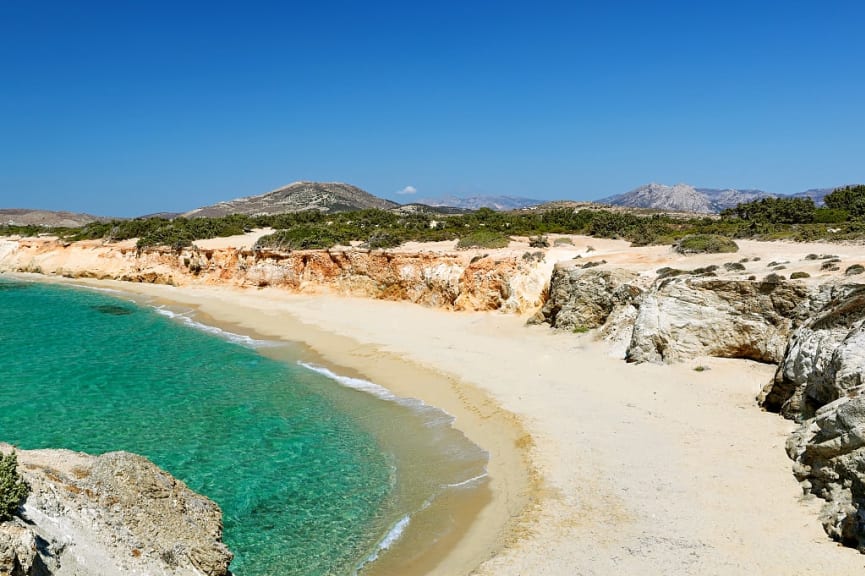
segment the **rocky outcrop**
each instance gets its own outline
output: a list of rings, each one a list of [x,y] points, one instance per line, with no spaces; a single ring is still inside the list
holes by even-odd
[[[745,358],[766,362],[779,362],[783,356],[790,334],[811,315],[821,299],[814,290],[799,282],[755,281],[690,274],[654,279],[623,270],[599,268],[584,269],[573,263],[560,263],[553,269],[548,300],[530,323],[545,322],[558,329],[601,328],[599,335],[620,345],[616,347],[631,362],[677,362],[700,356]]]
[[[534,324],[547,323],[556,329],[571,330],[579,327],[586,328],[595,328],[603,326],[615,309],[632,305],[644,291],[637,285],[638,275],[621,269],[583,269],[568,263],[556,265],[552,274],[547,301],[541,309],[529,322]]]
[[[67,244],[42,240],[0,240],[0,270],[127,281],[176,285],[212,284],[259,287],[271,286],[302,293],[327,292],[380,299],[409,301],[427,306],[458,310],[500,310],[517,313],[535,310],[541,305],[551,266],[535,259],[511,255],[494,258],[472,253],[409,253],[354,249],[297,251],[287,252],[263,250],[189,248],[178,251],[165,248],[151,248],[140,251],[131,246],[112,245],[90,242]]]
[[[862,325],[865,320],[865,285],[823,286],[815,300],[823,308],[793,333],[772,382],[764,390],[759,400],[764,408],[773,411],[779,411],[788,418],[799,419],[812,417],[816,409],[840,397],[849,391],[862,385],[862,369],[865,365],[865,336],[862,332]]]
[[[793,282],[764,282],[681,276],[657,281],[641,300],[626,358],[632,362],[675,362],[699,356],[744,358],[765,362],[778,362],[782,357],[788,339],[795,326],[806,319],[811,309],[810,292],[804,285]]]
[[[852,397],[845,396],[818,409],[814,417],[803,422],[787,443],[787,453],[794,461],[794,472],[800,481],[805,492],[813,494],[827,501],[821,510],[820,519],[827,533],[834,539],[846,545],[855,547],[865,554],[865,398],[856,391]]]
[[[865,285],[823,287],[822,292],[828,301],[820,312],[794,332],[772,382],[768,384],[759,398],[762,406],[799,422],[799,426],[787,443],[788,454],[794,461],[794,471],[805,491],[826,500],[821,513],[821,521],[827,533],[835,539],[865,552],[865,397],[862,393],[865,386]]]
[[[222,542],[221,510],[214,502],[191,491],[186,485],[141,456],[122,452],[93,456],[62,450],[18,451],[19,471],[32,489],[20,518],[0,525],[0,574],[79,576],[114,574],[208,575],[227,576],[232,554]],[[4,452],[12,448],[3,445]]]

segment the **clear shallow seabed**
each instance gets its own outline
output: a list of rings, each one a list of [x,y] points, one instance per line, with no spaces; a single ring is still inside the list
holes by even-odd
[[[417,401],[397,398],[367,381],[340,377],[320,367],[263,356],[254,348],[276,344],[251,340],[197,325],[187,315],[135,304],[109,293],[0,278],[0,439],[25,449],[66,448],[93,453],[124,450],[143,454],[222,506],[226,542],[236,555],[231,569],[240,576],[305,574],[352,574],[388,547],[416,514],[447,490],[457,490],[484,476],[487,455],[450,426],[451,417]]]

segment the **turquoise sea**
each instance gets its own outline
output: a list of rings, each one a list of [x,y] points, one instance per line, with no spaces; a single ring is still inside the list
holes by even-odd
[[[0,277],[0,439],[23,448],[66,448],[92,453],[125,450],[142,454],[222,506],[226,542],[236,555],[231,567],[238,576],[352,574],[370,565],[389,548],[415,516],[447,491],[459,490],[485,475],[486,454],[451,427],[448,415],[415,401],[397,398],[372,383],[339,376],[324,368],[300,361],[277,343],[262,342],[198,324],[190,312],[130,301],[118,294]]]

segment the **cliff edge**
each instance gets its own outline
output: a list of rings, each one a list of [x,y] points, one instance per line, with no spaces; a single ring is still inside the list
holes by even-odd
[[[222,541],[221,509],[214,502],[192,491],[184,484],[143,457],[125,452],[113,452],[95,456],[64,450],[18,450],[19,472],[32,490],[18,518],[0,524],[0,574],[16,576],[98,576],[110,574],[181,576],[230,576],[229,567],[233,555]],[[0,443],[0,450],[7,454],[13,447]]]

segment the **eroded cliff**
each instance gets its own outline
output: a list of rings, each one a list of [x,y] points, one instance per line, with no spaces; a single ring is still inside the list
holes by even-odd
[[[0,270],[39,273],[72,277],[91,277],[127,281],[181,285],[192,284],[215,284],[243,286],[274,286],[297,292],[327,292],[380,299],[403,300],[428,306],[457,310],[499,310],[516,313],[532,311],[541,305],[550,269],[540,258],[517,254],[492,257],[473,252],[413,253],[350,249],[282,252],[233,248],[172,250],[167,248],[137,249],[130,245],[115,245],[92,242],[65,243],[40,239],[0,240]]]

